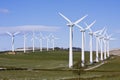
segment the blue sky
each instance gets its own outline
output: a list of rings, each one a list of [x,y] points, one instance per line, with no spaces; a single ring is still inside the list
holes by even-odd
[[[45,37],[51,33],[55,35],[55,36],[59,38],[56,42],[56,46],[61,47],[65,47],[65,48],[69,47],[69,29],[66,25],[67,22],[57,13],[60,12],[66,16],[72,21],[75,21],[87,14],[88,14],[88,18],[87,16],[81,23],[78,24],[81,25],[83,27],[85,27],[84,22],[88,23],[89,24],[95,20],[96,20],[96,22],[94,26],[92,26],[92,30],[94,31],[104,28],[102,27],[106,27],[107,29],[108,34],[114,33],[113,37],[117,39],[116,41],[111,41],[110,47],[111,49],[116,48],[120,48],[119,42],[120,38],[120,23],[119,25],[120,17],[120,1],[118,0],[73,0],[0,0],[0,28],[0,32],[12,31],[14,29],[12,28],[27,26],[37,26],[44,27],[46,28],[41,30],[40,30]],[[4,34],[0,35],[0,50],[7,49],[11,49],[11,39],[8,35]],[[73,46],[80,47],[81,47],[81,34],[78,28],[76,27],[74,27],[74,37]],[[23,47],[23,38],[22,34],[15,36],[15,46],[16,48],[21,47]],[[89,42],[89,38],[88,31],[86,33],[86,50],[90,49],[89,48],[88,46]],[[28,47],[32,46],[31,41],[31,34],[28,35],[27,43],[26,43]],[[44,39],[44,43],[43,44],[45,48],[46,44],[45,40]],[[36,44],[34,45],[38,46],[38,42],[36,39]],[[3,27],[6,29],[1,29]],[[94,42],[95,44],[95,40],[94,38]],[[52,30],[50,30],[51,27]],[[49,30],[45,30],[45,29],[47,29]],[[51,43],[50,46],[51,48]]]

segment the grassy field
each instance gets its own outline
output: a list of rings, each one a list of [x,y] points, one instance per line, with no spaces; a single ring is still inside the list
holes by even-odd
[[[111,56],[110,59],[106,60],[106,63],[103,65],[97,68],[92,70],[93,71],[88,71],[84,74],[81,75],[81,77],[86,78],[90,79],[89,78],[91,79],[89,80],[120,80],[120,57],[118,56]]]
[[[48,68],[52,68],[54,67],[61,66],[66,67],[68,64],[68,55],[67,51],[56,51],[54,52],[51,51],[47,52],[37,52],[33,53],[25,54],[20,53],[15,55],[11,55],[5,54],[7,55],[1,54],[0,57],[0,65],[3,66],[10,66],[15,67],[30,68],[43,68],[41,69],[46,68],[44,69]],[[81,56],[74,56],[74,59],[76,60]]]
[[[0,54],[0,66],[10,66],[15,67],[30,68],[43,68],[41,69],[45,68],[45,69],[57,67],[61,66],[62,67],[68,67],[68,51],[48,51],[50,52],[43,51],[45,52],[40,52],[30,53],[24,54],[20,52],[17,52],[19,53],[15,55],[7,54]],[[80,53],[81,52],[74,52],[74,57],[73,55],[74,63],[75,63],[81,60]],[[88,55],[90,54],[87,52],[86,53],[86,61],[88,64],[89,59]],[[48,65],[49,63],[49,67]]]
[[[14,68],[26,68],[26,70],[6,70],[0,71],[0,80],[120,80],[120,57],[118,56],[112,56],[108,61],[107,59],[107,63],[97,68],[92,71],[81,72],[79,70],[77,71],[69,70],[68,67],[68,51],[51,51],[47,52],[46,51],[42,52],[39,52],[23,54],[22,52],[17,52],[19,53],[15,55],[5,54],[0,54],[0,65],[1,67]],[[74,64],[76,64],[79,60],[80,62],[80,52],[74,52]],[[89,52],[86,52],[86,60],[87,66],[89,63]],[[79,74],[80,73],[80,76]]]

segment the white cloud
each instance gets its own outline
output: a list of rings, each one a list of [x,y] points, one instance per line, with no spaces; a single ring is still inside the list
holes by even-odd
[[[9,13],[9,10],[8,9],[4,9],[0,8],[0,13],[5,13],[3,14]]]
[[[29,31],[44,31],[51,32],[56,31],[61,28],[55,26],[51,26],[37,25],[23,25],[25,26],[21,26],[7,27],[0,27],[0,33],[5,33],[7,31],[11,32],[22,31],[26,32]]]

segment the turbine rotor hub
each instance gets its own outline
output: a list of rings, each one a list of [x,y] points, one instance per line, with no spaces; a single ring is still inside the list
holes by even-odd
[[[93,35],[93,32],[89,32],[89,35]]]
[[[80,30],[81,32],[85,32],[87,30]]]
[[[67,26],[72,27],[75,25],[72,23],[68,23]]]

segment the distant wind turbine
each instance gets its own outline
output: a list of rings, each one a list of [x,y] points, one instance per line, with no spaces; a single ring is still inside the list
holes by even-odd
[[[80,19],[74,22],[73,22],[67,18],[67,17],[60,13],[58,14],[63,17],[68,23],[67,25],[70,29],[69,34],[69,68],[72,68],[73,64],[73,52],[72,48],[73,40],[73,25],[74,27],[76,23],[77,24],[82,21],[86,16],[87,18],[87,15],[86,15]]]
[[[100,55],[100,60],[103,61],[103,45],[106,32],[105,27],[104,30],[101,32],[103,33],[99,38],[100,42],[100,46],[101,52],[100,50],[101,57]]]
[[[35,38],[39,40],[40,50],[42,53],[42,43],[44,38],[42,34],[41,32],[39,35],[40,36]]]
[[[46,45],[47,43],[46,48],[47,46],[47,51],[49,51],[49,43],[50,39],[49,41],[49,36],[44,37],[46,38],[46,43],[47,41]]]
[[[23,38],[24,36],[24,53],[26,53],[26,43],[27,35],[24,31]]]
[[[99,33],[99,31],[97,31],[93,32],[91,28],[89,28],[90,41],[89,43],[90,51],[90,64],[94,63],[93,62],[93,48],[92,50],[93,44],[93,35]],[[86,23],[84,24],[87,26],[88,26]]]
[[[33,30],[32,36],[32,40],[31,38],[32,42],[33,48],[32,46],[33,50],[34,53],[35,49],[35,32]]]
[[[100,55],[100,60],[103,61],[103,38],[105,37],[102,36],[98,39],[100,39],[100,51],[101,57]]]
[[[84,28],[82,27],[76,24],[76,25],[80,30],[82,34],[82,50],[81,59],[82,61],[81,66],[84,67],[85,61],[84,57],[85,58],[84,50],[85,52],[85,41],[84,43],[85,39],[85,31],[89,29],[91,26],[92,28],[93,23],[94,25],[96,21],[93,21],[89,26],[88,24],[86,28]]]
[[[115,40],[116,39],[112,38],[112,34],[108,35],[106,32],[106,39],[105,37],[106,43],[106,45],[107,57],[110,57],[110,52],[109,54],[110,49],[109,51],[110,47],[109,45],[111,40]]]
[[[16,51],[14,49],[14,37],[21,32],[9,33],[11,32],[6,32],[10,37],[11,35],[12,41],[12,52]]]
[[[106,41],[107,40],[103,39],[104,45],[104,60],[108,59],[107,58],[107,54],[106,50],[107,44],[106,46]],[[105,38],[105,37],[104,36],[104,38]]]
[[[53,47],[52,48],[54,52],[55,40],[55,39],[59,39],[57,38],[53,35],[51,35],[51,39]]]
[[[101,32],[94,34],[94,35],[96,39],[96,62],[99,62],[99,57],[98,50],[100,42],[100,40],[99,40],[101,35],[102,35],[103,32],[105,28],[101,29],[103,30],[97,30]]]

